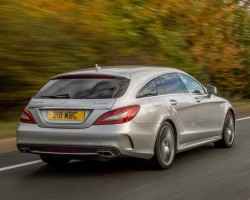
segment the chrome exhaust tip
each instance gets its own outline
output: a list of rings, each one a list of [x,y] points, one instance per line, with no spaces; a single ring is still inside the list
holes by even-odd
[[[20,151],[24,153],[26,153],[30,152],[30,149],[25,147],[20,147],[19,150]]]
[[[98,157],[99,156],[105,158],[111,158],[115,157],[115,155],[112,151],[108,150],[97,150]]]

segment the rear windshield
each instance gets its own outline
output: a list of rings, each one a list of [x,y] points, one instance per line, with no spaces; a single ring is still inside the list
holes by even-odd
[[[72,99],[109,99],[121,97],[126,91],[128,87],[129,83],[129,79],[125,78],[111,78],[113,79],[105,78],[76,78],[72,79],[59,79],[51,80],[33,97],[37,99],[46,98],[64,98],[66,97]]]

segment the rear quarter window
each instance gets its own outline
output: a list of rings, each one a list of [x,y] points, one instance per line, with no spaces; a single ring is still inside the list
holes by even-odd
[[[136,98],[141,98],[155,96],[158,94],[157,89],[157,87],[155,79],[154,79],[150,81],[143,86],[140,90],[136,96]]]

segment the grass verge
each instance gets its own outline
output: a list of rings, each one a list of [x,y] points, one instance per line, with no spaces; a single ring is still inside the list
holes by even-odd
[[[18,121],[14,121],[13,123],[13,121],[7,122],[0,121],[0,139],[2,139],[11,138],[16,136],[16,130],[18,123]]]

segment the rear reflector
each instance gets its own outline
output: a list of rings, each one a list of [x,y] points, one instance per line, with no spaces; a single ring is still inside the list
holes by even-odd
[[[95,123],[93,124],[98,125],[103,125],[116,124],[125,123],[130,121],[136,116],[140,109],[140,106],[138,105],[134,105],[130,106],[124,107],[109,111],[110,112],[105,113],[99,117]]]
[[[26,108],[28,107],[24,108],[24,110],[23,110],[20,118],[20,122],[26,123],[35,124],[35,121],[32,115],[28,109]]]

